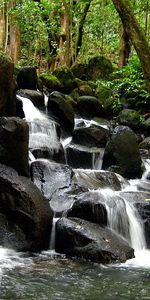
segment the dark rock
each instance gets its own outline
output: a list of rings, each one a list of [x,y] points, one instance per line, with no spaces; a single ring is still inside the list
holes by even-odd
[[[147,136],[147,138],[150,134],[150,117],[148,118],[142,122],[142,129],[144,132],[145,136]]]
[[[138,210],[139,214],[142,219],[144,227],[145,237],[146,242],[148,250],[149,248],[150,250],[150,193],[149,196],[146,200],[147,201],[142,202],[138,202],[136,203],[136,207]]]
[[[33,155],[36,159],[48,159],[56,161],[54,162],[64,163],[65,161],[65,157],[63,148],[61,144],[60,143],[60,147],[56,149],[54,147],[52,150],[45,146],[37,147],[31,146],[30,150]]]
[[[26,237],[22,230],[15,224],[10,220],[8,220],[6,216],[0,213],[0,245],[2,245],[7,248],[11,248],[20,251],[23,249],[28,248],[28,244],[26,240]]]
[[[16,116],[20,118],[25,118],[25,115],[23,109],[23,104],[21,100],[17,98],[16,101]]]
[[[112,134],[111,138],[108,142],[106,146],[104,155],[103,164],[102,168],[105,169],[109,168],[110,166],[115,165],[119,167],[119,173],[123,176],[127,178],[136,178],[141,177],[142,173],[142,167],[141,159],[137,143],[136,136],[132,130],[128,127],[124,126],[117,126]]]
[[[16,235],[17,227],[21,230],[18,237],[18,233],[17,232],[16,240],[18,239],[20,243],[23,243],[21,250],[19,245],[19,250],[39,251],[37,250],[47,249],[49,245],[49,241],[50,233],[52,226],[52,213],[50,209],[48,201],[44,197],[36,186],[28,179],[24,177],[19,177],[16,171],[13,169],[3,165],[0,165],[0,213],[5,216],[9,224],[14,224],[11,228],[13,230],[13,234]],[[22,231],[25,236],[25,243],[23,242],[24,236],[22,236]],[[4,240],[3,238],[0,242],[2,246]],[[19,237],[21,233],[21,241]]]
[[[84,258],[95,262],[102,263],[124,262],[128,259],[134,257],[134,252],[132,248],[123,240],[110,231],[108,228],[103,228],[96,224],[91,223],[80,219],[74,218],[65,219],[67,218],[60,218],[56,224],[56,252],[64,253],[69,256],[75,256]]]
[[[74,64],[71,68],[71,70],[75,77],[80,79],[83,80],[87,80],[87,64],[82,64],[76,63],[78,64]]]
[[[46,160],[37,160],[31,164],[31,178],[35,185],[39,188],[46,198],[50,200],[52,195],[57,191],[60,189],[63,189],[70,186],[71,185],[71,181],[72,175],[73,175],[72,170],[69,166],[65,165],[63,165]]]
[[[65,95],[62,94],[58,92],[54,92],[50,94],[48,100],[48,104],[47,106],[49,114],[52,115],[65,131],[70,132],[73,130],[74,126],[74,112],[71,105],[66,101]]]
[[[102,117],[104,115],[104,111],[103,107],[96,97],[88,96],[82,96],[77,99],[77,104],[76,108],[79,115],[85,117],[89,118],[98,117]]]
[[[41,108],[45,108],[44,100],[44,96],[41,92],[34,90],[24,89],[20,89],[22,90],[18,90],[17,93],[19,95],[26,98],[30,99],[33,104],[37,107],[41,109]]]
[[[149,151],[149,155],[150,153],[150,136],[146,137],[139,145],[139,149],[145,149]]]
[[[0,163],[2,163],[12,167],[21,175],[27,176],[29,175],[28,158],[28,152],[29,130],[28,125],[25,121],[15,117],[1,117],[0,120]]]
[[[88,63],[87,69],[88,77],[90,80],[94,80],[107,78],[113,71],[113,67],[110,61],[106,58],[102,56],[94,56],[96,57],[91,58]]]
[[[37,77],[36,68],[34,67],[28,66],[24,66],[26,67],[22,67],[18,73],[17,77],[17,81],[18,87],[19,89],[23,89],[36,90],[37,88]]]
[[[139,128],[141,124],[141,116],[139,112],[135,110],[131,109],[123,109],[119,114],[117,118],[117,120],[119,123],[119,124],[123,125],[128,126],[133,129],[139,129]]]
[[[46,88],[52,92],[53,91],[60,91],[61,89],[61,83],[58,78],[54,75],[53,75],[50,73],[44,73],[40,75],[40,78],[43,84]]]
[[[15,94],[16,90],[16,84],[15,80],[13,76],[14,72],[14,65],[7,57],[4,53],[0,52],[0,116],[15,116],[16,112],[16,98]]]
[[[91,148],[79,145],[72,144],[68,144],[65,149],[66,155],[66,159],[68,164],[74,168],[93,169],[101,169],[102,160],[103,154],[103,150],[102,150],[98,148]]]
[[[93,223],[96,223],[102,226],[107,226],[107,213],[105,205],[101,202],[99,195],[99,194],[87,192],[82,194],[77,197],[73,205],[66,215],[69,217],[74,217],[83,219],[89,221]]]
[[[74,130],[72,135],[73,139],[73,142],[76,144],[80,144],[86,146],[97,147],[101,147],[101,148],[105,147],[106,144],[108,140],[109,135],[109,130],[101,126],[97,126],[92,124],[93,125],[91,125],[87,127],[79,127]]]

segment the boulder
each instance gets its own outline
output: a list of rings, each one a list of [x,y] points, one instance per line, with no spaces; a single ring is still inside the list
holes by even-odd
[[[16,116],[20,118],[25,118],[25,115],[23,109],[23,102],[18,98],[16,98]]]
[[[14,73],[14,65],[11,60],[7,58],[4,53],[0,52],[0,116],[15,116],[16,112],[16,99],[15,95],[16,89],[16,83],[13,75]]]
[[[114,173],[109,171],[99,170],[88,170],[74,169],[75,176],[74,174],[73,179],[73,181],[79,185],[80,186],[85,187],[89,189],[106,188],[110,188],[114,190],[121,190],[121,185],[126,182],[124,182],[120,183],[120,179],[118,179],[118,176]],[[124,180],[123,177],[122,180]]]
[[[17,79],[18,88],[20,89],[24,89],[35,90],[37,89],[38,77],[37,79],[36,67],[26,66],[25,66],[21,68],[18,73],[17,77],[16,81]]]
[[[71,70],[75,77],[80,79],[83,80],[87,80],[87,64],[83,64],[77,63],[78,64],[74,64],[71,68]]]
[[[73,205],[66,215],[69,217],[74,217],[79,218],[98,224],[102,226],[107,226],[107,213],[105,205],[102,203],[100,198],[99,194],[88,192],[86,192],[76,197],[76,199]]]
[[[141,124],[141,120],[142,116],[141,115],[138,111],[131,109],[125,109],[121,110],[121,111],[117,117],[117,122],[118,120],[119,124],[123,125],[128,126],[133,129],[139,129],[139,128]]]
[[[68,164],[74,168],[93,169],[101,169],[103,154],[104,153],[103,149],[93,147],[93,148],[88,147],[80,145],[72,144],[68,144],[65,148],[66,157],[67,163]]]
[[[48,201],[44,197],[39,190],[28,178],[19,176],[17,172],[13,169],[4,165],[0,165],[0,213],[5,216],[7,220],[9,228],[11,224],[11,230],[16,237],[15,239],[19,241],[19,250],[16,245],[17,250],[39,251],[40,250],[47,249],[49,245],[50,232],[52,227],[52,213],[50,209]],[[0,244],[4,246],[4,238],[0,239]],[[4,226],[4,231],[8,229]],[[22,247],[20,247],[20,243],[22,243]]]
[[[137,142],[136,136],[132,130],[128,127],[124,126],[117,126],[114,130],[111,137],[106,146],[104,156],[102,168],[104,169],[108,169],[109,167],[114,165],[118,167],[118,172],[123,176],[129,179],[132,178],[138,178],[142,176],[142,164],[140,155]]]
[[[77,99],[77,107],[76,105],[77,112],[80,116],[89,118],[98,117],[102,117],[104,113],[103,107],[100,103],[96,97],[90,96],[82,96]]]
[[[56,119],[56,120],[66,132],[72,132],[72,131],[74,127],[74,112],[71,105],[66,101],[65,95],[61,94],[63,93],[56,92],[52,92],[49,96],[47,105],[48,113]]]
[[[37,107],[41,109],[45,108],[44,97],[44,95],[40,92],[35,90],[21,89],[17,91],[17,94],[23,97],[30,99],[33,104]]]
[[[0,163],[5,164],[14,168],[19,174],[20,175],[29,176],[28,157],[28,149],[29,135],[29,131],[28,124],[23,120],[19,118],[13,117],[1,117],[0,120]]]
[[[90,126],[84,127],[79,127],[74,130],[72,135],[73,139],[72,141],[76,144],[80,144],[86,146],[97,147],[104,148],[108,140],[109,136],[109,130],[105,128],[102,126],[98,126],[91,124]]]
[[[147,119],[142,122],[142,130],[143,130],[146,137],[148,137],[150,134],[150,117],[147,118]]]
[[[139,149],[144,149],[148,150],[148,151],[150,155],[150,136],[146,137],[139,145]]]
[[[34,183],[41,191],[46,198],[50,200],[52,195],[58,191],[58,190],[66,188],[70,186],[71,185],[71,181],[72,175],[73,175],[72,170],[69,166],[56,163],[51,161],[45,160],[41,159],[43,160],[38,160],[32,163],[31,166],[31,178]]]
[[[147,248],[150,249],[150,195],[149,193],[149,198],[145,199],[147,200],[143,202],[138,202],[136,203],[136,207],[138,210],[140,216],[143,222],[145,235],[146,245],[147,243]]]
[[[91,80],[104,79],[108,77],[113,71],[113,67],[111,61],[103,56],[95,56],[90,59],[88,63],[87,68],[88,79]]]
[[[53,75],[50,73],[44,73],[40,75],[40,78],[43,84],[48,90],[52,92],[53,91],[60,91],[61,89],[61,83],[58,78],[54,75]]]
[[[57,221],[56,226],[56,243],[55,248],[57,252],[64,253],[69,256],[75,256],[90,260],[99,263],[109,263],[124,262],[128,259],[134,257],[134,250],[122,239],[107,228],[103,228],[96,224],[83,220],[76,218],[62,218]]]
[[[69,68],[65,66],[60,66],[62,67],[58,67],[55,71],[54,69],[53,74],[58,79],[61,84],[61,91],[64,93],[68,94],[74,89],[77,87],[77,84],[74,76],[72,72]]]

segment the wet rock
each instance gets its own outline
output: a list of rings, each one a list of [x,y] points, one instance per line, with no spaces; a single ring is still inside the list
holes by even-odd
[[[17,94],[23,97],[30,99],[31,101],[36,107],[41,108],[39,109],[45,108],[44,100],[44,96],[41,92],[34,90],[25,89],[21,89],[17,91]]]
[[[120,175],[124,176],[126,178],[138,178],[142,176],[142,166],[141,159],[137,143],[136,136],[132,130],[128,127],[124,126],[117,126],[114,130],[111,137],[106,146],[104,156],[102,169],[108,169],[110,166],[115,165],[119,167],[118,170]]]
[[[105,114],[104,113],[103,107],[96,97],[90,96],[82,96],[77,99],[77,103],[76,110],[77,108],[77,113],[81,116],[89,118],[97,117],[101,117]]]
[[[65,147],[65,149],[67,164],[68,164],[74,168],[93,169],[101,169],[102,160],[103,154],[103,149],[95,148],[96,147],[91,148],[84,146],[74,144],[70,144]]]
[[[0,165],[0,213],[4,215],[8,222],[8,227],[11,223],[11,229],[16,240],[19,240],[19,250],[39,251],[40,250],[47,249],[49,245],[49,241],[50,233],[52,226],[52,213],[49,206],[47,199],[43,196],[39,190],[30,180],[25,177],[18,176],[17,172],[15,170],[4,165]],[[16,235],[16,230],[20,233]],[[2,244],[4,240],[2,239],[0,242]],[[3,230],[7,229],[5,225]],[[20,243],[23,243],[21,247],[20,248]],[[23,240],[25,235],[25,243]]]
[[[139,202],[136,203],[136,207],[138,210],[140,216],[143,222],[145,235],[146,245],[147,243],[147,248],[150,249],[150,193],[149,196],[147,199],[144,200],[147,200],[139,203]]]
[[[25,118],[25,115],[23,109],[23,104],[21,100],[17,98],[16,101],[16,116],[20,118]]]
[[[60,218],[56,224],[56,252],[64,253],[69,256],[75,256],[80,257],[96,262],[100,263],[104,263],[123,262],[130,258],[134,257],[134,252],[132,248],[123,240],[110,231],[108,228],[103,228],[96,224],[79,219],[75,218],[70,218],[68,219],[64,218]]]
[[[107,213],[105,205],[101,202],[99,195],[99,194],[88,192],[86,193],[84,193],[76,197],[76,199],[73,205],[66,215],[69,217],[74,217],[79,218],[98,224],[102,226],[107,226]]]
[[[19,89],[23,89],[36,90],[37,88],[37,81],[38,81],[37,77],[36,68],[34,67],[28,66],[24,66],[26,67],[22,67],[18,73],[17,77],[17,81],[18,87]]]
[[[73,179],[73,181],[79,185],[79,186],[83,186],[89,189],[106,188],[110,188],[114,190],[121,190],[121,185],[125,184],[125,180],[123,179],[121,180],[123,180],[120,184],[120,180],[115,173],[109,171],[99,170],[101,171],[92,170],[88,170],[74,169],[75,176],[74,174]]]
[[[6,248],[11,248],[20,251],[23,249],[28,248],[28,244],[26,240],[26,237],[22,230],[15,224],[10,220],[8,220],[6,216],[0,213],[0,245],[2,245]]]
[[[28,151],[29,131],[28,124],[23,120],[19,118],[13,117],[1,117],[0,120],[0,163],[2,163],[12,167],[21,175],[27,176],[29,175],[28,158]]]
[[[76,144],[80,144],[86,146],[97,147],[101,147],[101,148],[105,147],[106,144],[108,140],[109,134],[109,130],[101,126],[97,126],[92,124],[93,125],[91,125],[87,127],[79,127],[74,130],[72,135],[73,139],[73,142]]]
[[[144,149],[148,150],[150,156],[150,136],[146,137],[139,145],[139,149]]]
[[[37,187],[39,188],[46,198],[50,200],[52,195],[57,191],[60,189],[68,188],[71,184],[71,180],[72,176],[73,175],[72,170],[69,166],[56,163],[51,161],[45,160],[37,160],[31,164],[31,176],[32,180]]]
[[[66,132],[72,132],[72,131],[74,127],[74,112],[71,105],[66,101],[65,95],[61,94],[63,93],[56,92],[52,92],[49,96],[48,100],[48,104],[47,106],[49,114],[54,117],[54,118],[61,126]]]
[[[13,75],[14,73],[14,65],[10,59],[3,53],[0,50],[0,116],[15,116],[16,112],[16,99],[15,95],[16,89],[16,83]]]
[[[118,120],[119,124],[123,125],[128,126],[133,129],[139,129],[139,128],[141,124],[141,116],[139,112],[135,110],[131,109],[123,109],[119,114],[117,117],[117,122]]]

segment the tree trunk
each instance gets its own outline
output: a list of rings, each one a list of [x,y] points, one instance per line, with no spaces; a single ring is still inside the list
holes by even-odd
[[[136,51],[142,65],[145,78],[147,82],[147,86],[149,91],[150,91],[150,48],[144,33],[142,29],[138,23],[134,15],[131,7],[128,0],[112,0],[116,9],[117,10],[122,22],[126,32],[128,35]]]
[[[76,42],[75,57],[76,59],[80,51],[80,49],[82,45],[83,30],[86,17],[90,7],[91,3],[92,0],[89,0],[89,2],[85,4],[85,6],[80,19],[79,21],[78,32],[77,40]]]
[[[0,49],[4,51],[5,49],[6,32],[6,5],[4,2],[0,8]]]
[[[127,64],[130,56],[131,50],[131,43],[129,37],[129,36],[125,30],[124,26],[122,25],[121,24],[120,33],[120,47],[119,60],[119,64],[118,64],[120,68],[121,68]]]
[[[18,26],[16,22],[16,19],[15,14],[12,13],[10,16],[10,46],[9,44],[10,50],[10,55],[14,63],[16,63],[18,60],[20,52],[20,31]],[[16,5],[16,1],[11,1],[10,6],[13,7]]]

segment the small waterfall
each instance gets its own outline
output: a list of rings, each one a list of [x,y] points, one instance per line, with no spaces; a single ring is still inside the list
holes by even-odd
[[[53,221],[51,233],[50,244],[49,249],[55,251],[55,245],[56,231],[56,222],[57,222],[59,218],[56,218],[54,215]]]
[[[134,205],[122,197],[120,197],[118,193],[113,191],[110,189],[105,189],[100,191],[100,193],[102,193],[106,200],[105,207],[106,205],[108,220],[108,226],[109,226],[111,230],[115,231],[116,233],[120,235],[128,241],[134,249],[136,251],[140,251],[146,248],[146,243],[144,234],[144,230],[142,221]]]
[[[58,139],[56,127],[56,123],[50,119],[45,115],[38,110],[28,98],[22,97],[18,95],[17,94],[17,98],[21,100],[23,104],[23,108],[25,116],[26,119],[29,125],[30,136],[29,141],[29,148],[34,148],[47,147],[51,152],[54,149],[58,150],[60,147],[60,143]]]
[[[104,150],[106,149],[102,148],[98,148],[98,151],[100,152],[93,152],[92,163],[92,169],[95,170],[101,170],[102,168],[103,159],[104,155]]]

